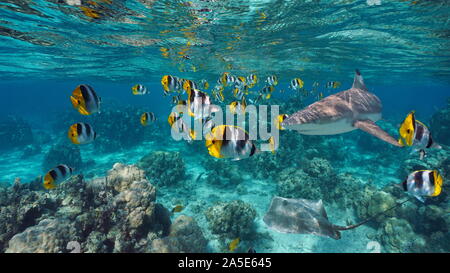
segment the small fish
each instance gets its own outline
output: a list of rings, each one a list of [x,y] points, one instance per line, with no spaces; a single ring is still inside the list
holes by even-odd
[[[240,240],[240,238],[237,238],[233,240],[229,243],[229,251],[233,251],[231,252],[236,251],[234,250],[238,247]]]
[[[176,95],[178,96],[173,96],[172,99],[172,104],[177,105],[178,103],[181,99],[180,95]]]
[[[180,205],[176,205],[176,206],[172,208],[171,212],[173,213],[177,213],[181,212],[184,208],[184,206]]]
[[[313,81],[312,88],[312,89],[310,93],[313,94],[315,94],[316,93],[319,86],[320,85],[319,82],[315,81],[314,83]]]
[[[254,74],[249,74],[251,75],[247,76],[247,81],[250,89],[251,88],[255,86],[253,85],[256,85],[258,81],[258,77]]]
[[[318,95],[318,100],[320,100],[324,98],[324,96],[323,92],[320,92]]]
[[[218,83],[223,86],[225,87],[232,83],[234,83],[235,78],[228,72],[224,72],[218,80]]]
[[[166,75],[162,77],[161,82],[162,85],[164,90],[164,95],[166,96],[171,92],[179,92],[180,88],[180,82],[178,78],[170,75]]]
[[[253,156],[257,151],[255,144],[250,140],[247,132],[243,129],[237,126],[224,125],[220,125],[213,128],[210,133],[206,134],[206,141],[205,145],[208,149],[210,155],[216,158],[227,158],[235,160],[239,160],[245,158]]]
[[[142,95],[149,94],[148,90],[147,89],[144,85],[140,84],[137,84],[132,87],[132,91],[133,95]]]
[[[290,88],[294,90],[298,90],[302,88],[303,88],[304,84],[304,82],[299,78],[293,78],[295,79],[291,80],[290,84]]]
[[[203,119],[211,116],[211,112],[212,113],[219,111],[218,107],[211,104],[210,98],[207,94],[196,89],[189,89],[188,94],[188,114],[196,119]]]
[[[195,139],[196,139],[195,131],[193,129],[189,129],[185,122],[183,120],[181,115],[177,113],[173,112],[169,115],[168,120],[168,122],[171,127],[171,129],[176,131],[177,133],[181,133],[188,142],[190,143]]]
[[[272,86],[267,86],[262,89],[261,89],[259,93],[266,99],[270,99],[271,97],[272,92],[274,91],[274,87]]]
[[[198,89],[198,87],[196,83],[190,80],[184,80],[182,89],[186,91],[186,92],[190,92],[194,89]]]
[[[234,97],[238,99],[238,100],[243,99],[241,98],[245,95],[249,95],[248,88],[249,87],[245,86],[241,88],[237,87],[233,90],[233,93]]]
[[[140,121],[143,126],[147,126],[149,122],[155,122],[156,120],[155,114],[152,112],[145,112],[141,115],[140,120]]]
[[[278,80],[277,76],[273,75],[271,76],[269,76],[266,80],[267,84],[270,86],[276,86],[278,84]]]
[[[61,183],[65,181],[71,177],[73,172],[73,169],[64,164],[60,164],[46,173],[44,177],[43,184],[44,188],[48,190],[56,188],[57,184]]]
[[[234,78],[235,87],[239,88],[240,89],[244,89],[242,88],[246,87],[246,78],[241,76]]]
[[[203,79],[203,80],[200,81],[200,83],[203,89],[205,90],[209,89],[209,85],[208,81],[207,81]]]
[[[212,96],[213,94],[214,99],[220,102],[223,102],[225,99],[223,93],[223,87],[222,87],[218,89],[216,88],[215,87],[213,91],[212,92]]]
[[[231,102],[229,106],[230,110],[233,114],[244,114],[246,109],[247,105],[245,98],[246,97],[242,97],[241,101],[235,101]]]
[[[90,115],[94,113],[100,112],[100,104],[101,100],[91,86],[83,84],[78,86],[73,92],[70,98],[74,108],[78,110],[80,114],[85,115]]]
[[[282,114],[278,115],[275,121],[276,127],[279,130],[284,130],[286,129],[282,127],[281,124],[285,119],[289,117],[287,114]]]
[[[79,123],[74,124],[69,128],[68,133],[68,137],[71,141],[72,143],[77,144],[87,144],[93,142],[96,138],[96,133],[92,127],[92,126],[86,123],[81,122]]]
[[[413,172],[405,179],[401,185],[404,191],[405,191],[417,198],[419,201],[424,202],[424,197],[434,197],[440,195],[442,189],[443,183],[443,179],[437,170],[420,170]]]
[[[439,149],[442,148],[440,145],[434,142],[428,127],[418,120],[415,119],[415,111],[411,111],[402,123],[399,129],[399,134],[400,136],[398,142],[400,145],[413,147],[414,151],[418,151],[420,155],[421,161],[426,154],[425,149],[435,148]]]
[[[339,87],[340,87],[341,83],[339,82],[333,81],[329,81],[328,83],[327,81],[326,88],[329,89],[335,89]]]

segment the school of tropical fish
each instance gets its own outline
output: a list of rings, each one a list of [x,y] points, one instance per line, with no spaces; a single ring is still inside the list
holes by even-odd
[[[184,121],[185,116],[200,121],[206,131],[205,144],[210,156],[220,159],[239,160],[253,156],[261,152],[243,128],[235,125],[217,124],[213,122],[212,116],[222,106],[228,107],[233,115],[246,115],[247,99],[252,103],[257,104],[270,99],[279,78],[275,75],[268,76],[260,88],[257,88],[259,81],[258,75],[235,76],[225,71],[218,79],[216,84],[208,95],[209,84],[205,79],[198,82],[169,75],[164,75],[161,80],[162,96],[171,96],[174,107],[167,119],[172,131],[182,135],[189,144],[196,140],[196,132]],[[273,121],[278,130],[294,129],[301,134],[323,135],[338,134],[356,129],[360,129],[393,145],[400,147],[409,147],[423,159],[428,149],[441,149],[440,145],[434,142],[430,132],[426,125],[415,119],[415,110],[409,113],[398,129],[399,137],[397,141],[374,123],[380,118],[381,102],[376,96],[368,92],[360,72],[356,70],[353,86],[348,90],[342,91],[324,98],[322,92],[317,92],[318,82],[314,82],[311,91],[307,91],[301,78],[293,78],[288,87],[302,96],[317,96],[317,101],[296,113],[278,115]],[[401,189],[422,202],[428,197],[435,197],[441,194],[444,180],[437,170],[419,170],[413,172],[402,182],[398,184]],[[101,100],[92,87],[86,84],[81,84],[75,88],[70,98],[74,108],[82,115],[91,115],[100,112]],[[95,141],[97,136],[93,127],[87,123],[80,122],[69,126],[68,137],[73,144],[86,144]],[[58,184],[68,180],[75,170],[64,164],[60,164],[49,171],[43,178],[43,187],[48,190],[56,188]],[[283,232],[305,233],[301,230],[293,231],[289,228],[300,224],[296,218],[287,221],[283,226],[283,221],[271,220],[268,225],[273,226],[272,221],[276,222],[276,230]],[[158,120],[153,112],[144,112],[140,117],[141,126],[147,126]],[[133,95],[149,95],[149,90],[142,84],[136,84],[131,89]],[[326,90],[339,88],[340,82],[331,81],[326,83]],[[240,238],[236,238],[229,243],[229,251],[233,251],[237,248]],[[348,117],[349,112],[358,110],[358,114],[353,113],[351,123],[340,121],[344,117]],[[269,216],[274,220],[283,215],[282,209],[278,209]],[[273,137],[268,140],[272,153],[275,153],[275,141]],[[172,213],[179,213],[185,208],[179,204],[172,209]],[[370,220],[373,216],[359,224],[339,229],[343,230],[352,229]],[[321,234],[325,231],[307,231],[313,233]],[[248,251],[254,253],[254,248]],[[231,101],[227,106],[226,101]],[[332,234],[338,234],[334,230]]]
[[[70,244],[79,242],[82,252],[366,252],[374,246],[388,252],[450,252],[449,186],[450,162],[449,33],[448,26],[449,1],[402,0],[398,1],[373,0],[251,1],[217,0],[51,0],[29,1],[0,0],[0,70],[2,74],[0,113],[0,252],[70,252]]]

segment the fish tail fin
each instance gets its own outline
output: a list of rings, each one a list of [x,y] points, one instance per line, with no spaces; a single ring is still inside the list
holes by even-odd
[[[367,87],[366,87],[362,76],[359,70],[360,69],[356,69],[355,72],[354,81],[352,87],[353,88],[362,90],[367,91]]]

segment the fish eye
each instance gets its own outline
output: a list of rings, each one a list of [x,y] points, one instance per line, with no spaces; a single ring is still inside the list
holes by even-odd
[[[412,132],[411,131],[410,129],[407,129],[407,132],[408,134]]]

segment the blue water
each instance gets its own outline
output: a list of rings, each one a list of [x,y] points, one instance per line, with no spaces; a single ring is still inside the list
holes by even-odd
[[[171,75],[196,81],[206,78],[212,88],[222,73],[227,71],[236,76],[258,75],[260,82],[253,90],[262,89],[266,76],[277,75],[280,81],[267,104],[280,105],[281,113],[291,114],[301,109],[286,106],[300,101],[289,88],[289,81],[296,76],[304,81],[306,90],[311,90],[313,82],[320,82],[319,91],[326,96],[351,88],[355,69],[360,69],[369,91],[379,97],[383,105],[381,127],[397,138],[399,125],[410,111],[416,110],[416,118],[428,125],[448,108],[450,95],[450,44],[448,24],[449,4],[444,1],[192,1],[188,4],[181,1],[98,1],[97,6],[84,1],[35,1],[31,4],[0,0],[0,122],[12,116],[22,119],[31,129],[34,139],[24,144],[2,145],[0,164],[0,184],[9,185],[18,177],[25,183],[45,174],[45,158],[54,144],[73,145],[66,139],[67,129],[73,122],[81,121],[108,124],[114,129],[103,131],[96,143],[79,146],[82,161],[88,165],[79,166],[77,173],[85,174],[87,183],[92,179],[104,176],[114,163],[136,164],[143,156],[156,151],[180,152],[186,168],[186,177],[174,185],[158,187],[158,201],[170,209],[180,199],[187,205],[182,213],[192,217],[198,222],[208,241],[208,252],[222,252],[226,246],[218,234],[212,234],[204,212],[218,201],[242,200],[253,206],[257,213],[253,229],[255,237],[244,239],[239,252],[252,245],[260,252],[368,252],[367,243],[379,240],[385,252],[450,252],[449,246],[437,245],[433,234],[444,234],[443,242],[449,241],[450,222],[448,218],[449,199],[448,188],[440,196],[425,204],[414,202],[414,209],[424,211],[431,205],[448,212],[425,229],[420,223],[426,213],[406,217],[398,211],[391,219],[407,219],[412,229],[411,234],[424,240],[420,248],[406,249],[389,246],[388,239],[402,234],[384,234],[383,229],[388,221],[373,223],[343,234],[343,238],[337,241],[312,235],[282,234],[268,228],[262,220],[273,196],[280,194],[281,172],[290,168],[306,171],[313,157],[328,161],[334,173],[355,179],[356,189],[341,185],[322,191],[336,192],[335,200],[325,199],[330,219],[344,226],[346,219],[356,222],[361,219],[359,209],[365,186],[373,186],[375,191],[384,191],[400,199],[384,187],[403,181],[411,166],[434,168],[443,173],[445,185],[450,174],[448,141],[442,144],[443,149],[430,152],[424,163],[418,160],[418,155],[406,149],[394,148],[360,131],[317,138],[281,131],[280,149],[277,154],[234,161],[219,159],[225,166],[204,163],[212,159],[203,142],[173,141],[167,119],[170,113],[172,96],[164,96],[160,81],[162,76]],[[100,113],[83,118],[72,106],[70,96],[78,84],[90,84],[102,100]],[[142,129],[138,118],[143,111],[154,112],[158,121]],[[210,178],[195,179],[202,173],[212,173],[220,169],[232,170],[218,176],[222,184],[211,184]],[[131,87],[138,83],[144,84],[151,93],[143,96],[132,96]],[[449,124],[437,124],[432,130],[432,134],[449,135]],[[311,94],[303,99],[302,107],[318,101],[317,94]],[[128,141],[122,145],[98,143],[113,140],[119,135]],[[323,86],[329,81],[340,81],[341,87],[327,91]],[[88,7],[100,14],[97,19],[82,12],[82,7]],[[24,157],[25,148],[39,145],[40,151]],[[14,133],[14,126],[0,128],[0,135]],[[229,87],[225,92],[228,103],[233,99]],[[226,185],[233,174],[240,182]],[[113,110],[120,112],[118,119],[111,119]],[[169,49],[169,56],[163,56],[164,49]],[[283,193],[295,196],[299,192]],[[396,242],[407,241],[405,236]]]

